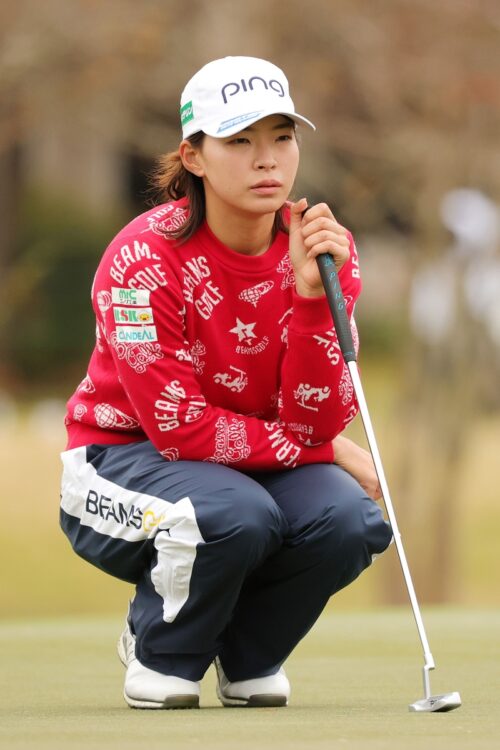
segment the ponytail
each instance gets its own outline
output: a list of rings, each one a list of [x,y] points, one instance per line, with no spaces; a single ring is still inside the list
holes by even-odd
[[[187,198],[189,207],[187,219],[181,227],[173,228],[166,233],[169,238],[183,242],[191,238],[203,223],[205,219],[205,196],[203,182],[201,178],[186,170],[182,162],[179,150],[164,154],[158,158],[156,167],[152,174],[152,185],[159,199],[163,202]],[[273,239],[279,231],[288,233],[288,224],[283,208],[276,212],[273,228]],[[186,139],[195,147],[200,147],[206,134],[200,131]]]
[[[169,238],[181,241],[187,241],[198,229],[205,219],[205,197],[202,179],[185,169],[178,150],[170,152],[159,157],[156,168],[152,175],[153,186],[157,191],[159,199],[163,202],[188,198],[189,210],[186,222],[180,228],[168,230]],[[187,139],[194,147],[200,147],[205,135],[201,131],[194,134]]]

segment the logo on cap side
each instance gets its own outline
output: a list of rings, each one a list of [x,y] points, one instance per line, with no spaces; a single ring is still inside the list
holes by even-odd
[[[261,114],[262,110],[260,111],[250,112],[223,122],[220,125],[217,132],[219,133],[224,131],[234,126],[245,122],[249,120],[257,117]]]
[[[194,119],[193,103],[190,101],[184,105],[180,108],[180,112],[181,122],[182,126],[186,125],[189,122]]]
[[[221,91],[222,97],[225,104],[228,104],[228,97],[233,97],[241,91],[246,92],[254,90],[254,82],[260,81],[263,85],[265,90],[271,89],[281,97],[285,97],[285,92],[281,83],[274,79],[267,81],[259,76],[254,76],[247,81],[243,79],[239,82],[230,82],[224,85]],[[226,89],[230,89],[227,96],[226,93]]]

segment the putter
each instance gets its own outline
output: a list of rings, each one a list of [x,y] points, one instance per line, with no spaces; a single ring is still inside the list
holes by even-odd
[[[344,298],[333,258],[328,254],[323,254],[317,257],[317,262],[334,322],[339,344],[345,363],[349,370],[368,442],[378,478],[384,502],[391,526],[398,555],[422,646],[424,655],[423,677],[424,697],[409,705],[409,710],[416,712],[446,712],[460,707],[461,701],[459,693],[455,692],[438,695],[431,695],[429,672],[436,667],[431,653],[403,545],[370,418],[356,362],[356,355]]]

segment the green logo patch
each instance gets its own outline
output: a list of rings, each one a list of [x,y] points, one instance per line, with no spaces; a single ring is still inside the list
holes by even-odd
[[[189,122],[194,119],[193,103],[190,101],[183,105],[180,109],[181,122],[182,126],[186,125]]]

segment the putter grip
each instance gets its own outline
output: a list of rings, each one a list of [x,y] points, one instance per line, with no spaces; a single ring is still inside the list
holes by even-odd
[[[341,351],[345,362],[356,361],[356,354],[345,302],[333,257],[329,254],[321,254],[316,259],[334,323]]]

